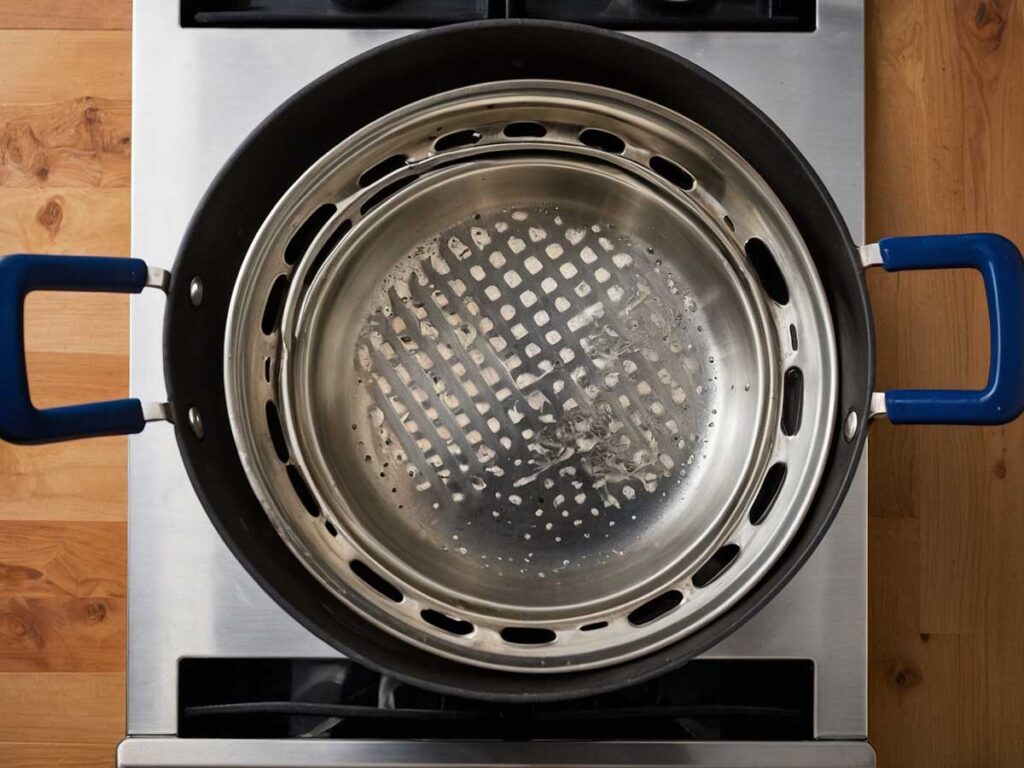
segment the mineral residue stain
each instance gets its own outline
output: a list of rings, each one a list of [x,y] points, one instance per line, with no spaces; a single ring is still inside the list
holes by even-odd
[[[527,542],[539,537],[557,545],[567,536],[589,538],[597,523],[605,530],[642,523],[642,498],[682,478],[694,462],[691,439],[709,422],[710,382],[716,380],[714,356],[709,354],[699,305],[653,247],[621,235],[611,223],[593,224],[567,212],[530,208],[483,213],[470,222],[425,241],[387,273],[359,335],[355,361],[373,406],[369,415],[378,455],[395,464],[398,483],[405,482],[428,497],[435,517],[453,505],[481,510],[481,518]]]

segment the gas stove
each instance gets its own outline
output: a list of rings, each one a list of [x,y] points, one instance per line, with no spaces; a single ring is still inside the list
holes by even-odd
[[[673,674],[626,691],[589,700],[523,708],[452,699],[398,684],[346,660],[287,615],[247,574],[215,532],[188,480],[169,424],[158,424],[131,438],[129,458],[129,619],[127,732],[117,757],[120,766],[272,766],[537,764],[541,765],[874,766],[874,754],[866,742],[866,474],[864,462],[828,535],[796,578],[760,614],[703,657]],[[863,7],[858,0],[598,0],[460,0],[371,2],[367,0],[134,0],[133,255],[168,270],[193,211],[224,161],[252,129],[290,95],[334,66],[416,28],[484,18],[528,17],[580,21],[628,31],[695,61],[742,92],[782,127],[810,160],[835,198],[854,236],[863,234]],[[164,394],[159,339],[163,297],[144,295],[132,301],[131,392],[152,400]],[[305,710],[281,708],[294,701],[321,703]]]

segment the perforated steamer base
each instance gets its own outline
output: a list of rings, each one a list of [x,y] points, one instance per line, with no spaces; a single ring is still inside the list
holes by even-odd
[[[575,84],[516,81],[464,89],[409,106],[353,136],[312,167],[270,215],[247,256],[230,311],[225,376],[235,437],[254,488],[279,531],[302,562],[336,594],[376,623],[416,644],[469,663],[520,671],[602,666],[635,656],[683,636],[729,606],[769,567],[798,525],[819,477],[835,411],[835,345],[822,291],[794,226],[769,190],[729,147],[678,115],[620,93]]]

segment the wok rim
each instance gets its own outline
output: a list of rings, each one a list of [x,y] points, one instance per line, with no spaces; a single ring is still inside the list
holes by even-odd
[[[657,46],[613,32],[562,22],[499,20],[461,24],[429,30],[382,45],[335,68],[288,99],[249,135],[216,176],[190,222],[174,265],[164,329],[164,367],[179,446],[189,477],[215,528],[251,576],[294,619],[348,657],[372,669],[424,688],[476,698],[511,701],[566,699],[603,692],[646,680],[683,664],[732,633],[778,593],[812,553],[838,511],[858,465],[866,435],[868,403],[874,376],[874,335],[865,282],[855,248],[838,209],[812,168],[781,130],[738,93],[699,67]],[[715,621],[675,644],[616,666],[543,677],[480,669],[430,656],[399,641],[399,647],[327,594],[292,557],[271,526],[241,471],[223,400],[223,317],[248,240],[239,225],[219,241],[244,241],[241,253],[219,259],[213,281],[204,267],[207,313],[223,304],[219,332],[210,334],[210,320],[201,320],[188,299],[188,283],[212,245],[235,190],[242,186],[252,193],[260,154],[281,150],[280,135],[342,93],[368,89],[400,58],[406,71],[411,54],[445,60],[444,51],[511,41],[561,57],[569,42],[576,48],[551,66],[564,69],[596,64],[592,49],[605,49],[601,55],[620,61],[611,51],[635,55],[637,65],[623,70],[626,81],[642,76],[640,60],[670,70],[677,85],[682,78],[702,93],[713,92],[718,102],[710,111],[725,112],[748,138],[737,142],[672,100],[649,95],[664,78],[644,78],[652,88],[637,94],[699,121],[744,155],[782,199],[812,251],[828,296],[839,349],[838,406],[826,468],[810,511],[793,542],[758,585]],[[184,427],[186,411],[198,403],[207,427],[202,441]],[[862,416],[854,439],[845,442],[839,422],[852,407]],[[609,83],[608,64],[599,75],[577,79],[636,93],[631,88]],[[455,71],[454,77],[470,84],[502,78]],[[512,57],[491,64],[519,71],[532,63]],[[778,185],[780,165],[798,180],[783,192]],[[419,84],[421,96],[452,87],[435,77],[436,89]],[[385,100],[373,106],[377,117],[393,109]],[[213,336],[220,343],[221,354],[209,359]],[[273,195],[273,184],[256,188],[257,195]],[[448,55],[447,66],[454,71],[462,57]],[[303,164],[297,151],[289,165]]]

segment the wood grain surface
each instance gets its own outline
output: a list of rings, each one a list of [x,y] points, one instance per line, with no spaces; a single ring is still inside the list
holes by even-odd
[[[7,768],[108,768],[114,764],[114,749],[124,733],[124,676],[126,615],[126,440],[119,437],[28,448],[0,444],[0,766]],[[1,0],[0,5],[0,252],[45,252],[63,254],[125,255],[129,254],[130,106],[130,0]],[[32,399],[38,406],[126,396],[128,372],[128,298],[75,294],[34,294],[26,303],[26,347]]]
[[[1024,478],[1024,421],[1002,428],[873,427],[870,445],[870,641],[869,730],[881,766],[1024,766]],[[891,235],[995,230],[1024,246],[1024,3],[1007,0],[870,0],[868,32],[868,239]],[[869,278],[879,339],[878,386],[982,386],[987,374],[988,338],[984,293],[977,275],[961,272],[873,275]]]
[[[16,768],[93,768],[112,765],[114,761],[109,746],[105,744],[87,743],[56,743],[50,744],[35,742],[0,742],[0,765]]]
[[[4,0],[0,6],[0,29],[81,29],[90,30],[131,29],[131,0]]]
[[[1024,766],[1024,438],[1024,423],[1001,428],[892,427],[882,422],[872,430],[870,473],[870,737],[883,768]],[[112,766],[114,746],[123,733],[126,441],[110,439],[17,449],[0,443],[0,765],[16,768]],[[868,0],[868,237],[992,229],[1024,245],[1024,3],[1010,0]],[[5,0],[0,3],[0,250],[127,255],[129,249],[130,69],[130,0]],[[978,386],[984,382],[988,356],[985,300],[976,275],[954,272],[870,276],[878,336],[879,386]],[[28,356],[33,400],[40,405],[125,395],[127,379],[127,300],[123,297],[40,295],[26,305]]]

